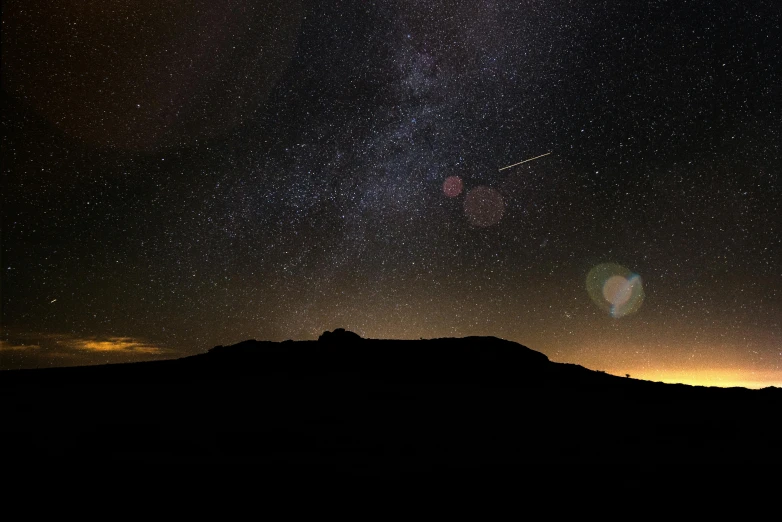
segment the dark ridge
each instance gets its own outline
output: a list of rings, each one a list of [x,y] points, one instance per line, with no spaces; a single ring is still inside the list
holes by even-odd
[[[605,465],[632,464],[620,474],[610,474],[610,486],[621,490],[682,479],[673,472],[687,462],[687,470],[701,479],[760,473],[779,457],[779,436],[782,389],[771,387],[760,390],[711,388],[658,383],[611,375],[571,364],[553,363],[544,355],[519,344],[494,337],[448,338],[410,341],[366,339],[339,328],[312,341],[269,342],[249,340],[177,360],[44,370],[23,370],[0,372],[0,390],[4,403],[0,435],[6,472],[54,472],[76,466],[110,475],[115,463],[126,473],[156,473],[177,468],[199,476],[233,476],[250,467],[259,485],[308,477],[331,484],[354,480],[442,482],[456,480],[480,486],[488,483],[519,484],[523,477],[533,476],[542,484],[568,479],[587,481]]]
[[[422,382],[438,382],[464,378],[465,382],[482,377],[490,379],[500,378],[507,381],[523,376],[538,379],[545,377],[549,363],[547,356],[516,343],[492,337],[447,338],[415,341],[362,339],[358,334],[340,329],[324,332],[316,342],[289,342],[277,343],[249,340],[230,346],[218,346],[208,351],[213,372],[219,368],[241,373],[266,374],[283,373],[316,377],[320,374],[346,373],[367,376],[394,378],[416,377]]]

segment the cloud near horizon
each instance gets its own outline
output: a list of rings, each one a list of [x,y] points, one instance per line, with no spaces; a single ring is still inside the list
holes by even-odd
[[[40,350],[41,346],[38,344],[31,344],[17,343],[4,340],[0,339],[0,352],[17,352],[33,350]]]
[[[129,358],[162,356],[175,353],[176,351],[159,346],[138,338],[126,336],[81,336],[73,334],[32,332],[20,332],[11,334],[4,331],[4,339],[0,340],[0,352],[8,356],[0,359],[0,368],[5,369],[46,366],[76,365],[115,362],[123,362]]]
[[[74,339],[65,343],[70,347],[79,350],[101,352],[126,353],[143,354],[161,354],[166,351],[161,348],[130,337],[110,337],[106,338]]]

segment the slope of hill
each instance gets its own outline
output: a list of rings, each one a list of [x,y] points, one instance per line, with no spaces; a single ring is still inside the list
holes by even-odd
[[[580,366],[550,362],[546,356],[518,344],[491,337],[407,341],[362,339],[354,334],[339,330],[325,333],[318,341],[278,343],[247,341],[178,360],[60,369],[7,371],[0,374],[0,390],[5,405],[0,433],[0,449],[5,469],[57,470],[78,467],[100,469],[104,473],[179,469],[198,474],[252,469],[257,481],[302,480],[469,480],[513,482],[521,473],[542,482],[588,480],[607,468],[623,471],[616,487],[631,487],[655,477],[754,473],[778,459],[782,389],[707,388],[648,382],[591,371]]]

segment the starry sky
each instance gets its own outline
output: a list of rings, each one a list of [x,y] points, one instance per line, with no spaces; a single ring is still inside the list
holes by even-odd
[[[655,381],[724,386],[782,386],[782,4],[768,1],[404,0],[162,2],[8,0],[2,10],[2,156],[0,369],[33,368],[182,357],[251,338],[274,341],[311,339],[340,326],[372,338],[421,338],[491,335],[517,341],[558,361]]]

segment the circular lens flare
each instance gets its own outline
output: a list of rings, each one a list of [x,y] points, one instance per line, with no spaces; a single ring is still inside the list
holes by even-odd
[[[631,297],[632,293],[632,287],[629,280],[619,275],[611,276],[611,277],[604,283],[602,292],[605,299],[615,307],[621,306],[627,303]]]
[[[644,299],[644,295],[641,278],[623,266],[613,263],[605,263],[593,267],[588,273],[586,283],[588,293],[595,304],[615,318],[622,317],[636,312],[640,307]]]
[[[503,216],[505,205],[502,196],[498,191],[486,186],[479,186],[469,192],[465,199],[464,208],[468,219],[471,224],[478,227],[487,227],[495,224],[499,222]]]
[[[443,191],[446,196],[450,198],[455,197],[462,193],[463,187],[463,182],[459,176],[451,176],[446,178],[443,184]]]

